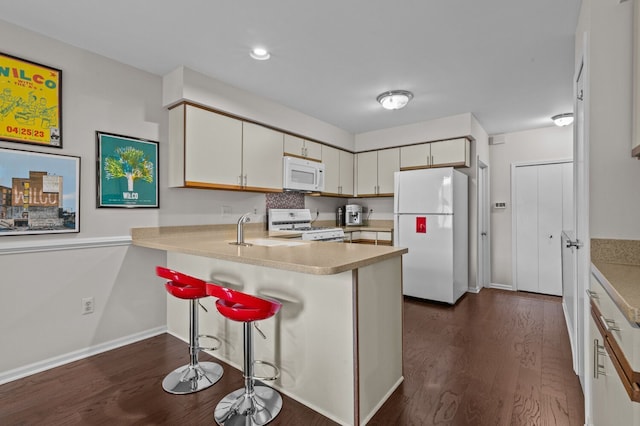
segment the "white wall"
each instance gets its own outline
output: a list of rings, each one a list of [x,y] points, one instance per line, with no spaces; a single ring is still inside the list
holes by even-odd
[[[497,202],[506,202],[506,209],[491,209],[491,283],[512,286],[512,231],[511,164],[519,162],[529,162],[566,159],[572,159],[573,135],[573,126],[560,127],[549,127],[505,134],[505,144],[489,145],[490,161],[490,175],[491,187],[490,202],[492,206]]]
[[[234,115],[294,133],[351,151],[354,151],[354,137],[351,133],[322,121],[245,91],[223,83],[185,67],[180,67],[163,77],[163,106],[170,106],[183,100],[187,100],[224,111]]]
[[[632,18],[633,2],[629,1],[625,3],[584,0],[580,21],[576,34],[576,57],[580,57],[583,49],[582,40],[584,32],[588,31],[589,45],[589,113],[587,127],[589,142],[589,156],[590,234],[591,238],[640,239],[640,230],[637,213],[640,209],[640,192],[637,187],[640,180],[640,161],[630,157],[632,128]]]
[[[95,180],[96,130],[161,141],[160,158],[162,166],[166,128],[165,113],[161,106],[161,78],[149,74],[41,36],[0,21],[0,40],[13,40],[3,48],[3,52],[57,68],[62,70],[62,90],[63,150],[15,143],[0,142],[1,147],[81,156],[80,234],[7,236],[0,236],[0,252],[6,253],[16,247],[33,247],[54,242],[82,244],[89,241],[101,247],[56,251],[40,251],[16,254],[0,254],[3,296],[0,300],[0,333],[4,342],[0,346],[0,381],[20,368],[146,332],[156,332],[166,325],[163,286],[153,279],[153,266],[164,262],[164,253],[124,245],[110,246],[104,242],[115,238],[127,239],[130,227],[158,225],[160,214],[159,209],[96,209],[96,184]],[[81,298],[89,296],[95,297],[95,313],[81,316]],[[169,198],[165,190],[161,197],[161,203],[166,203]]]

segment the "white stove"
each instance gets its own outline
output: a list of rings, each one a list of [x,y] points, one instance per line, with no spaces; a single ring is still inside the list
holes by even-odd
[[[309,209],[269,209],[268,226],[268,231],[279,231],[301,233],[301,240],[313,241],[336,242],[343,242],[345,237],[344,231],[340,228],[332,227],[316,227],[312,226],[311,213]]]

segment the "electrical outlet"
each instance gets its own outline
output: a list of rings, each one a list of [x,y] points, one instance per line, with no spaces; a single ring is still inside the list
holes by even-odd
[[[94,312],[94,298],[92,297],[88,297],[86,298],[82,298],[82,313],[83,315],[88,314],[90,314]]]

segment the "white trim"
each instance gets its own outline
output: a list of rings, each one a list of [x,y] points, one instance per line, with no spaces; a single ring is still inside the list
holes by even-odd
[[[131,245],[131,236],[117,236],[113,237],[82,238],[72,239],[62,239],[39,241],[20,242],[0,243],[0,255],[40,252],[94,248]]]
[[[372,410],[368,416],[363,420],[361,418],[361,424],[366,425],[374,416],[377,413],[384,403],[386,403],[388,399],[395,390],[401,385],[404,380],[404,378],[402,375],[397,382],[392,387]]]
[[[504,284],[496,283],[490,283],[489,288],[499,289],[504,290],[512,291],[516,291],[512,286]]]
[[[565,320],[565,324],[568,332],[570,342],[570,346],[572,351],[573,365],[573,369],[576,374],[579,375],[578,366],[577,354],[576,337],[573,328],[569,326],[575,322],[570,321],[567,308],[566,301],[563,296],[562,304],[563,312]]]
[[[476,294],[480,293],[481,288],[477,287],[469,287],[467,290],[467,292]]]
[[[130,344],[152,337],[165,333],[168,329],[165,325],[110,341],[71,352],[1,373],[0,376],[0,385],[60,366],[98,354]]]

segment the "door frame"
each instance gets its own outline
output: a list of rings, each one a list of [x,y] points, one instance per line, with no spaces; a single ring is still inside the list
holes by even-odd
[[[489,165],[477,158],[477,230],[476,291],[480,291],[484,287],[489,287],[491,283],[491,248],[490,213],[490,170]],[[486,234],[483,242],[482,232]]]
[[[517,191],[517,185],[515,175],[517,167],[537,166],[541,166],[555,164],[573,163],[573,159],[563,159],[517,162],[511,163],[511,173],[510,177],[511,183],[511,217],[512,245],[511,249],[512,283],[512,290],[517,291],[518,289],[516,263],[517,265],[517,254],[516,250],[517,244],[517,223],[516,219],[517,215],[516,197]]]

